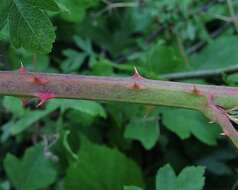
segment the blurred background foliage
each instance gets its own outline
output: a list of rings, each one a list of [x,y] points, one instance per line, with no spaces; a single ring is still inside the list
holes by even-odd
[[[0,99],[0,190],[36,190],[40,189],[69,190],[140,190],[144,189],[151,190],[233,190],[238,189],[237,151],[226,138],[220,135],[220,128],[215,124],[211,124],[199,113],[189,110],[122,103],[111,103],[82,100],[52,100],[40,109],[34,108],[38,100],[32,99],[23,107],[20,99],[6,96]],[[0,70],[16,70],[22,61],[30,71],[113,76],[128,76],[132,74],[134,65],[146,78],[170,80],[171,74],[182,72],[212,72],[218,69],[224,70],[231,67],[238,68],[238,21],[235,16],[238,11],[238,0],[105,0],[57,0],[55,5],[52,0],[45,4],[37,0],[32,9],[22,2],[20,11],[11,9],[7,24],[1,25],[1,20],[4,16],[4,4],[7,0],[0,0],[0,59]],[[236,86],[238,82],[238,74],[224,74],[204,77],[177,79],[185,82]],[[20,17],[26,10],[36,31],[41,30],[41,36],[36,39],[29,33]],[[21,4],[22,0],[15,1]]]

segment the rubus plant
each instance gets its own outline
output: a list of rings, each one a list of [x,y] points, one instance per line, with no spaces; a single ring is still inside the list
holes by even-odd
[[[23,67],[21,67],[18,72],[10,71],[0,71],[0,94],[3,95],[25,97],[37,97],[41,100],[37,106],[40,106],[49,99],[56,98],[86,99],[90,100],[107,101],[115,101],[133,103],[138,103],[152,105],[160,105],[178,107],[197,110],[203,113],[212,122],[219,123],[223,130],[223,134],[231,139],[234,144],[238,147],[238,133],[230,120],[236,120],[236,116],[230,114],[235,111],[238,104],[238,99],[237,95],[238,91],[237,87],[231,87],[208,85],[191,84],[187,83],[160,81],[146,79],[140,75],[136,68],[134,74],[130,77],[106,77],[88,76],[41,73],[35,73],[29,72]]]
[[[10,153],[0,157],[0,189],[9,190],[10,186],[7,180],[1,178],[7,174],[16,190],[33,190],[49,188],[60,190],[96,189],[103,190],[115,189],[132,190],[152,189],[161,190],[201,190],[204,185],[204,167],[200,166],[181,167],[180,158],[173,162],[177,149],[170,152],[166,146],[170,140],[166,135],[161,139],[159,153],[156,145],[160,132],[158,127],[164,125],[182,139],[187,139],[192,134],[201,141],[209,145],[214,145],[219,132],[211,123],[217,123],[221,128],[221,135],[231,140],[238,149],[238,133],[237,129],[238,117],[238,87],[206,84],[212,82],[219,84],[237,84],[237,76],[225,76],[237,72],[237,65],[233,66],[237,59],[236,35],[232,33],[237,24],[235,18],[235,4],[231,0],[223,1],[163,0],[133,1],[97,0],[0,0],[0,40],[4,48],[0,74],[0,96],[5,96],[2,102],[3,112],[9,115],[0,114],[0,122],[4,123],[0,133],[0,142],[3,147],[3,153],[11,151],[16,155],[22,155],[24,151],[15,144],[23,147],[34,144],[24,152],[24,156],[20,159]],[[220,175],[215,169],[219,165],[222,174],[231,172],[223,162],[237,158],[234,154],[221,151],[210,156],[205,161],[196,157],[196,153],[191,151],[196,164],[212,163],[208,170]],[[154,156],[166,151],[171,153],[171,162],[176,165],[175,170],[168,164],[154,171],[161,163],[150,163]],[[140,141],[142,146],[134,148],[136,153],[130,152],[132,144],[122,138]],[[217,57],[217,62],[227,62],[223,66],[210,64],[215,53]],[[201,77],[206,80],[176,82],[166,80],[181,80]],[[144,150],[154,154],[143,161]],[[191,128],[186,130],[186,122],[194,118],[198,119],[190,123]],[[103,127],[101,132],[92,127],[95,123]],[[223,54],[216,53],[222,47],[227,47]],[[228,24],[221,23],[216,19],[229,20]],[[70,125],[82,125],[82,129],[75,129]],[[178,111],[166,108],[166,107],[184,108]],[[208,120],[203,120],[197,112],[202,113]],[[130,105],[127,110],[119,105]],[[96,120],[97,115],[104,121]],[[213,41],[219,35],[223,36]],[[45,119],[48,114],[51,119]],[[143,147],[140,153],[136,151]],[[134,154],[134,160],[129,158]],[[207,66],[212,69],[204,70]],[[28,128],[34,124],[35,128]],[[142,163],[138,167],[137,162]],[[199,61],[201,66],[196,65]],[[110,128],[108,123],[114,127]]]

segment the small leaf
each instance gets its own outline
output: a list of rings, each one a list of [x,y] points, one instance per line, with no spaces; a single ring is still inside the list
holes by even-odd
[[[25,153],[23,159],[19,160],[15,156],[11,154],[7,154],[7,155],[4,160],[4,167],[10,179],[13,183],[17,190],[37,190],[44,189],[54,182],[56,178],[56,171],[52,166],[50,161],[45,158],[43,151],[43,147],[40,145],[36,145],[36,146],[29,148]]]
[[[39,9],[30,5],[30,4],[24,1],[20,0],[14,0],[10,10],[9,17],[10,34],[13,45],[17,48],[24,47],[24,48],[36,53],[48,53],[51,51],[52,45],[55,39],[55,34],[53,26],[46,13]]]
[[[183,169],[177,178],[177,189],[180,190],[202,190],[204,185],[204,177],[203,177],[205,170],[205,168],[200,166],[194,167],[196,166],[190,166],[192,167],[187,167]]]
[[[155,117],[151,118],[146,118],[142,119],[138,118],[135,118],[132,120],[130,122],[126,127],[125,134],[123,135],[127,138],[138,140],[140,141],[147,150],[151,149],[156,143],[158,139],[159,135],[159,128],[158,119]]]
[[[167,128],[176,134],[182,139],[186,139],[190,137],[192,133],[197,139],[209,145],[216,145],[216,141],[219,136],[220,132],[220,128],[215,124],[209,124],[208,122],[199,112],[191,110],[179,109],[170,109],[164,108],[166,109],[161,110],[163,114],[163,122]]]
[[[175,173],[170,165],[166,164],[168,165],[166,165],[158,170],[156,177],[156,190],[175,190],[176,188],[176,177]]]
[[[61,65],[61,68],[63,71],[68,73],[69,72],[75,71],[80,68],[83,63],[83,62],[85,59],[86,58],[86,54],[83,52],[79,52],[71,49],[67,49],[63,51],[63,54],[67,57],[66,60],[63,61]]]

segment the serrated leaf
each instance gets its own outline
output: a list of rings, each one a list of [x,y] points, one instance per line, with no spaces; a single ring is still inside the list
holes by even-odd
[[[191,134],[201,141],[209,145],[214,145],[216,144],[216,140],[219,136],[220,132],[220,128],[215,124],[209,124],[208,122],[199,112],[191,110],[179,109],[165,109],[162,111],[163,115],[163,122],[167,128],[178,135],[181,139],[185,139],[189,138]]]
[[[170,165],[169,166],[168,164],[163,167],[159,169],[156,175],[156,190],[175,190],[176,188],[176,177],[175,173]]]
[[[205,48],[198,54],[195,54],[191,59],[193,63],[192,65],[194,69],[200,69],[209,70],[225,68],[228,66],[235,65],[237,64],[238,54],[236,53],[238,50],[238,37],[236,36],[223,36],[213,41]],[[222,50],[221,52],[221,48],[222,46]]]
[[[55,35],[54,28],[46,13],[39,9],[30,5],[30,4],[22,0],[12,0],[13,3],[10,10],[9,17],[9,21],[10,33],[11,41],[16,48],[24,47],[26,49],[31,51],[35,53],[48,53],[51,51],[52,45],[55,39]]]
[[[66,175],[65,182],[65,190],[102,190],[120,190],[126,185],[134,185],[143,186],[142,174],[139,168],[136,163],[128,158],[116,149],[112,149],[104,146],[93,144],[87,140],[83,140],[85,141],[81,141],[81,148],[78,154],[79,160],[75,162],[71,163]]]
[[[196,166],[190,166],[192,167],[187,167],[183,169],[177,178],[177,189],[180,190],[202,190],[204,185],[204,177],[203,177],[205,170],[205,168],[200,166],[194,167]]]
[[[171,46],[166,46],[164,45],[160,42],[159,42],[153,46],[146,52],[142,65],[150,72],[155,74],[162,73],[160,74],[166,73],[170,73],[176,71],[180,71],[182,67],[183,69],[185,68],[185,64],[184,64],[181,56],[178,50],[175,48]]]
[[[89,55],[93,55],[92,43],[91,42],[89,39],[85,39],[85,40],[78,36],[75,36],[74,38],[75,42],[79,48],[80,48],[86,53]]]
[[[28,149],[27,150],[24,155],[23,159],[20,160],[13,155],[8,153],[4,160],[4,167],[8,176],[13,183],[17,190],[34,190],[43,189],[47,187],[49,185],[53,183],[56,177],[56,172],[53,168],[50,161],[46,159],[43,153],[43,147],[40,145],[35,145],[35,146]]]
[[[75,71],[80,68],[87,55],[83,52],[79,52],[72,49],[67,49],[63,51],[63,54],[67,57],[66,60],[63,61],[61,65],[61,69],[66,73],[70,72]]]
[[[168,164],[166,164],[166,165],[159,169],[156,176],[156,190],[202,190],[202,189],[204,185],[204,176],[205,168],[201,166],[193,166],[184,168],[176,178],[176,176],[174,171],[172,167]]]
[[[158,119],[155,117],[151,118],[143,118],[145,119],[136,118],[132,119],[128,125],[126,126],[125,135],[124,133],[125,138],[136,139],[134,140],[139,140],[142,144],[147,150],[151,149],[156,143],[158,139],[159,135],[159,128]]]

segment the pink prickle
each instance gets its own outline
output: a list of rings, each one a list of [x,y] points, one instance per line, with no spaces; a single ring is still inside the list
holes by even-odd
[[[193,85],[192,92],[193,94],[198,96],[202,96],[202,94],[200,90],[199,91],[195,85]]]
[[[144,79],[139,73],[136,67],[134,67],[134,74],[132,75],[132,79],[138,80],[143,79]]]
[[[139,73],[137,69],[136,68],[135,66],[134,68],[134,75],[133,73],[132,78],[134,81],[132,85],[129,85],[129,88],[132,89],[136,90],[140,90],[145,88],[144,85],[140,84],[140,80],[144,79]]]
[[[21,61],[21,65],[18,71],[20,75],[21,74],[26,74],[28,71],[24,66],[22,62]]]
[[[33,84],[43,85],[49,82],[50,81],[40,76],[30,76],[29,79],[30,82],[35,83]]]
[[[231,135],[225,128],[222,133],[219,135],[226,136],[231,136]]]
[[[49,92],[38,92],[40,93],[35,93],[35,97],[36,95],[40,100],[40,101],[36,106],[36,107],[40,107],[41,106],[47,101],[50,99],[54,98],[57,96],[53,93]]]

